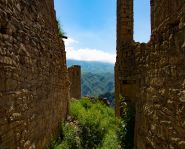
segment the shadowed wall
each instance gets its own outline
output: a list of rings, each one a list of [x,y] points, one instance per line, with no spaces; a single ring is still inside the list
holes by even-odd
[[[53,0],[1,0],[0,3],[0,148],[5,149],[12,149],[19,148],[23,149],[34,148],[39,149],[48,144],[52,136],[56,135],[60,121],[66,117],[68,100],[69,86],[66,64],[66,57],[63,40],[58,37],[58,33],[54,8],[54,4]]]
[[[151,27],[152,33],[150,41],[147,44],[143,43],[137,43],[132,40],[133,21],[129,18],[133,18],[133,3],[127,0],[118,0],[117,31],[117,57],[115,70],[116,78],[116,112],[117,116],[120,116],[121,112],[119,95],[124,96],[127,101],[131,101],[135,106],[136,110],[135,129],[135,149],[149,149],[172,148],[185,148],[185,103],[185,0],[151,0]],[[128,32],[126,36],[124,32]]]

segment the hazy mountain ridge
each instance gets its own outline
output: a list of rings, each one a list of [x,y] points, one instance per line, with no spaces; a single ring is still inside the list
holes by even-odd
[[[81,78],[82,86],[82,96],[99,96],[108,93],[113,93],[114,91],[114,65],[110,63],[94,62],[93,60],[92,62],[88,61],[82,61],[72,60],[68,60],[67,63],[68,67],[72,66],[73,65],[79,65],[81,66],[82,74],[82,80]]]
[[[95,61],[85,61],[71,60],[67,60],[67,65],[68,67],[74,65],[80,65],[83,73],[86,72],[97,73],[95,74],[100,73],[105,73],[109,72],[110,73],[114,73],[114,64],[110,63],[99,62]]]
[[[104,94],[108,92],[114,92],[114,74],[112,73],[108,73],[96,74],[92,73],[88,72],[90,73],[83,73],[82,76],[82,95],[89,96],[98,96]]]

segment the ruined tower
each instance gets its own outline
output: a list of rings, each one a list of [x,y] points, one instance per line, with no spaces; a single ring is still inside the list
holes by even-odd
[[[118,50],[122,48],[121,47],[124,43],[133,41],[133,1],[131,0],[118,0],[117,3],[117,32],[118,30],[117,35],[117,45]]]
[[[69,66],[68,71],[70,82],[71,86],[70,84],[70,98],[80,99],[81,97],[81,66],[77,65],[74,65],[70,67]]]
[[[122,93],[123,91],[122,84],[124,81],[122,75],[123,77],[124,72],[124,68],[119,66],[123,66],[124,65],[124,61],[123,56],[125,53],[128,54],[129,48],[128,49],[127,45],[133,42],[133,21],[134,23],[133,14],[133,1],[131,0],[117,0],[117,54],[115,68],[115,79],[116,85],[115,83],[116,105],[116,115],[119,116],[120,116],[120,97],[124,95]]]
[[[185,10],[185,0],[151,0],[151,30],[152,32],[151,37],[148,43],[137,43],[132,40],[132,36],[129,31],[126,34],[126,29],[130,30],[133,25],[133,20],[131,26],[124,14],[129,12],[132,5],[128,4],[133,4],[133,0],[118,0],[118,13],[117,17],[118,22],[117,27],[117,56],[115,69],[116,87],[116,115],[119,117],[122,111],[120,103],[120,95],[124,97],[126,102],[134,103],[136,113],[135,116],[135,127],[133,128],[134,132],[134,149],[149,149],[172,148],[185,149],[185,140],[184,136],[185,132],[185,68]],[[126,4],[130,7],[124,7],[124,4]]]

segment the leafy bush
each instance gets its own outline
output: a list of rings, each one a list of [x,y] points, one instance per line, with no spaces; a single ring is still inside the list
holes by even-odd
[[[116,129],[111,129],[113,130],[109,130],[105,137],[104,136],[103,143],[101,149],[117,149],[121,146],[119,144],[121,143],[119,142],[117,134]]]
[[[70,109],[71,115],[76,115],[76,107],[80,108],[78,109],[79,112],[77,117],[79,121],[79,126],[81,130],[80,139],[81,137],[81,143],[83,148],[90,148],[97,147],[101,146],[102,140],[106,137],[108,131],[111,127],[116,128],[115,126],[116,124],[116,120],[114,116],[114,110],[98,102],[97,103],[93,103],[88,99],[81,99],[83,100],[71,102],[71,106]],[[81,108],[79,105],[80,102]],[[75,110],[75,114],[74,112]]]
[[[78,135],[78,128],[76,126],[71,123],[62,123],[62,130],[61,128],[63,135],[63,139],[64,141],[58,146],[56,147],[61,149],[65,148],[64,149],[70,148],[74,149],[72,148],[79,148],[80,146],[80,141]]]
[[[123,112],[120,125],[119,138],[121,143],[121,147],[125,149],[133,149],[134,143],[134,135],[135,119],[135,108],[133,104],[131,103],[126,103],[124,100],[124,98],[121,98],[122,104],[121,102],[122,106]]]
[[[70,105],[70,109],[69,112],[72,118],[71,122],[65,123],[62,124],[62,127],[61,132],[62,130],[61,141],[54,147],[57,149],[90,149],[94,148],[105,149],[117,149],[119,144],[119,141],[117,137],[117,129],[118,129],[117,125],[120,121],[115,118],[114,110],[99,102],[91,102],[88,98],[84,98],[80,100],[75,100],[71,101]]]

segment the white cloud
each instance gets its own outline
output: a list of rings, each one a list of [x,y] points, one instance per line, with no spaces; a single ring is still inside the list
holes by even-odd
[[[74,44],[77,44],[79,42],[77,41],[76,40],[72,38],[67,38],[69,39],[64,39],[65,45],[66,47],[70,46]]]
[[[66,50],[67,54],[67,58],[70,59],[78,60],[91,61],[97,61],[104,62],[115,63],[116,57],[116,55],[114,54],[108,53],[100,50],[94,49],[90,49],[88,48],[84,49],[80,49],[76,50],[72,47],[67,47]]]
[[[81,60],[86,61],[97,61],[104,62],[115,63],[116,59],[116,55],[114,54],[108,53],[101,50],[86,48],[82,49],[78,49],[76,50],[74,45],[79,43],[78,42],[78,41],[72,38],[67,38],[69,39],[64,39],[65,45],[66,47],[67,59]]]

